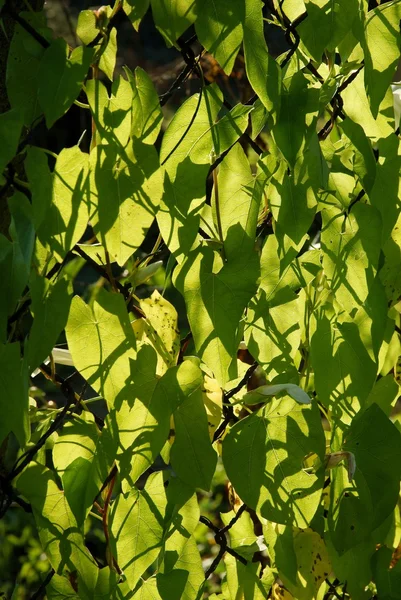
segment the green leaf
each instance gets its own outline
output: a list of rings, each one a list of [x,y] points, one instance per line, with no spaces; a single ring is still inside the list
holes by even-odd
[[[217,180],[217,193],[215,187],[212,202],[212,211],[215,224],[220,220],[225,254],[228,260],[234,259],[237,254],[249,253],[253,249],[261,197],[263,192],[262,177],[256,178],[252,176],[249,162],[240,144],[235,144],[220,165]]]
[[[401,472],[398,457],[401,451],[401,440],[399,432],[376,404],[372,404],[366,411],[359,413],[352,423],[345,437],[344,451],[353,453],[356,465],[354,482],[348,483],[345,467],[337,467],[334,471],[331,489],[331,508],[328,519],[331,539],[336,550],[340,555],[362,542],[367,542],[372,532],[391,514],[397,502]]]
[[[226,567],[228,588],[230,592],[230,598],[242,598],[245,600],[262,600],[267,597],[270,586],[264,586],[260,576],[260,564],[249,561],[246,565],[241,563],[234,557],[227,553],[224,555],[224,563]]]
[[[316,62],[321,63],[324,50],[334,51],[335,49],[351,29],[358,12],[358,3],[353,1],[343,0],[304,0],[308,16],[297,28],[303,44],[310,55]]]
[[[131,361],[136,359],[136,340],[129,319],[123,296],[119,294],[109,293],[101,290],[91,308],[80,298],[76,295],[72,301],[66,331],[68,345],[75,366],[88,383],[92,387],[106,399],[110,409],[118,397],[120,403],[126,397],[127,385],[130,381],[131,373]]]
[[[267,238],[264,244],[261,255],[261,274],[260,291],[264,291],[269,307],[272,307],[284,304],[290,299],[289,288],[294,291],[309,284],[319,272],[321,268],[319,250],[310,250],[297,257],[297,253],[294,248],[290,248],[287,252],[280,246],[276,236],[270,234]]]
[[[341,94],[344,104],[344,111],[349,118],[354,122],[362,126],[367,137],[374,143],[379,139],[387,137],[394,132],[394,124],[393,115],[394,115],[392,91],[389,87],[385,96],[379,107],[376,119],[372,114],[369,101],[366,92],[363,72],[361,71],[349,85],[343,90]]]
[[[95,423],[94,416],[88,411],[83,411],[82,416],[75,416],[73,420],[66,423],[58,435],[52,454],[54,467],[61,478],[66,499],[72,512],[76,519],[78,526],[82,527],[95,499],[108,475],[108,465],[110,468],[113,461],[109,460],[109,466],[106,457],[99,457],[101,447],[99,443],[100,433]]]
[[[374,555],[372,561],[373,573],[374,579],[380,599],[387,600],[401,600],[401,564],[399,560],[393,568],[390,567],[392,556],[392,550],[382,546]]]
[[[31,206],[26,196],[19,192],[15,192],[8,202],[11,221],[9,229],[9,239],[0,234],[0,278],[7,293],[0,295],[0,340],[6,341],[6,318],[13,313],[28,281],[34,238],[34,231],[32,221]]]
[[[115,409],[111,411],[107,420],[109,425],[118,462],[120,467],[121,477],[127,479],[127,486],[132,486],[145,471],[153,464],[169,436],[170,428],[170,418],[178,400],[183,394],[186,383],[188,367],[183,364],[179,367],[171,368],[159,379],[156,375],[156,353],[150,345],[144,344],[139,349],[136,362],[131,362],[131,372],[130,381],[125,391],[126,401],[116,403]]]
[[[300,317],[299,300],[287,287],[288,297],[286,303],[284,299],[282,304],[270,308],[264,290],[260,289],[257,295],[249,304],[244,334],[244,338],[249,351],[252,355],[266,370],[268,374],[273,370],[279,372],[292,364],[300,344],[300,328],[299,321]]]
[[[230,0],[221,0],[217,2],[214,0],[197,0],[197,7],[198,17],[195,24],[195,29],[200,42],[216,59],[226,74],[230,75],[242,41],[243,35],[244,8],[241,2],[230,2]]]
[[[156,151],[153,147],[144,144],[138,140],[133,140],[132,145],[125,150],[117,144],[95,146],[91,153],[90,160],[91,221],[95,232],[108,251],[112,259],[122,266],[142,243],[155,217],[162,193],[162,177]]]
[[[379,147],[379,155],[376,170],[376,178],[372,189],[369,196],[372,204],[380,213],[382,220],[382,242],[385,243],[391,235],[396,242],[397,238],[396,232],[400,217],[400,212],[397,206],[394,202],[394,197],[401,197],[401,191],[399,175],[401,167],[401,145],[399,139],[393,133],[385,139],[381,140]]]
[[[159,593],[157,587],[157,581],[155,577],[150,577],[146,580],[141,580],[140,586],[137,590],[132,597],[132,600],[163,600]]]
[[[96,126],[96,144],[110,143],[118,146],[118,144],[125,148],[130,135],[131,125],[132,91],[130,83],[121,76],[112,82],[110,97],[105,85],[98,79],[92,79],[86,82],[85,89],[93,118]]]
[[[180,394],[172,397],[178,405],[173,412],[175,433],[174,441],[170,454],[171,464],[174,471],[182,481],[193,488],[201,488],[208,491],[210,487],[212,478],[216,467],[217,455],[211,444],[208,428],[208,421],[202,395],[203,378],[200,369],[193,362],[186,361],[181,365],[179,373],[182,379]],[[171,394],[167,386],[165,393]]]
[[[223,461],[228,477],[242,500],[264,518],[283,524],[295,524],[300,527],[307,527],[319,506],[324,474],[321,470],[315,474],[307,474],[303,469],[303,461],[307,454],[314,453],[322,457],[324,453],[325,441],[318,408],[315,404],[301,406],[288,397],[278,400],[273,400],[257,412],[235,424],[223,441]]]
[[[374,530],[390,515],[397,503],[401,473],[401,466],[398,459],[401,452],[401,434],[395,426],[377,405],[374,403],[355,418],[346,436],[343,449],[354,454],[356,463],[355,479],[357,490],[361,481],[361,490],[369,489],[369,496],[361,498],[366,505],[371,505],[373,525]]]
[[[268,552],[271,559],[272,568],[279,571],[280,575],[286,582],[290,582],[295,586],[297,582],[297,574],[298,570],[297,559],[294,546],[294,529],[292,525],[282,525],[263,519],[262,522],[263,534],[268,548]]]
[[[132,120],[131,135],[138,138],[145,143],[150,144],[154,144],[159,134],[162,125],[163,115],[157,93],[150,77],[143,69],[137,66],[133,74],[126,66],[125,71],[132,88],[133,93],[132,112]]]
[[[281,78],[280,69],[274,58],[268,52],[264,35],[262,8],[263,3],[258,0],[245,0],[245,17],[243,35],[246,72],[250,83],[255,92],[271,116],[274,122],[280,109],[281,93]]]
[[[22,122],[22,116],[21,111],[14,108],[6,112],[3,112],[0,116],[0,136],[3,141],[0,151],[0,180],[4,180],[2,174],[3,170],[16,154],[19,140],[23,123]]]
[[[46,51],[39,42],[19,24],[15,22],[14,34],[10,43],[7,61],[6,83],[8,99],[12,109],[18,110],[23,120],[23,124],[28,127],[42,112],[38,102],[38,87],[37,76],[39,71],[41,59]],[[44,12],[23,12],[18,13],[37,31],[48,41],[52,39],[52,31],[46,27],[46,17]]]
[[[21,448],[24,448],[30,437],[30,428],[28,412],[29,406],[28,388],[29,382],[27,368],[20,355],[20,344],[17,342],[0,345],[0,403],[2,418],[0,424],[0,442],[12,431],[16,437]]]
[[[215,83],[203,89],[202,96],[194,95],[185,102],[176,113],[164,135],[160,155],[161,164],[165,164],[166,173],[164,194],[157,220],[161,233],[166,244],[180,262],[197,240],[198,231],[200,223],[200,211],[205,199],[205,179],[210,168],[211,152],[217,157],[234,144],[246,129],[248,122],[248,114],[253,108],[239,104],[217,121],[218,114],[222,106],[222,94]]]
[[[223,385],[235,376],[236,363],[229,369],[238,349],[241,333],[240,322],[248,302],[256,291],[259,268],[257,255],[253,252],[238,256],[235,260],[223,263],[219,254],[208,247],[201,247],[189,254],[187,260],[175,272],[175,284],[184,296],[186,303],[189,322],[198,354],[214,373],[217,380]],[[230,243],[229,236],[242,235],[242,228],[240,224],[231,227],[226,242]]]
[[[280,114],[272,130],[272,134],[275,142],[291,168],[295,166],[297,157],[308,148],[311,137],[315,135],[319,108],[319,87],[315,84],[311,85],[310,81],[302,71],[298,71],[289,80],[285,79],[281,100]]]
[[[373,153],[372,146],[364,131],[361,126],[347,118],[341,123],[341,128],[351,143],[354,154],[349,168],[353,169],[359,178],[367,194],[371,194],[370,193],[375,181],[376,171],[376,160]]]
[[[350,313],[355,307],[364,303],[377,273],[378,264],[381,246],[381,220],[377,210],[373,207],[360,202],[355,204],[347,215],[334,199],[330,195],[322,205],[322,223],[321,244],[323,252],[323,268],[330,288],[334,293],[336,299],[343,308]]]
[[[117,49],[117,30],[114,26],[113,28],[111,28],[107,42],[103,47],[100,57],[99,62],[99,67],[107,76],[110,81],[113,81],[113,76],[115,68],[116,63]]]
[[[167,501],[163,481],[163,475],[160,471],[150,475],[143,490],[139,491],[135,488],[125,497],[120,493],[113,505],[110,515],[111,542],[114,555],[128,582],[131,589],[135,587],[141,577],[157,557],[161,549],[163,540],[163,524]]]
[[[399,395],[399,386],[391,372],[389,374],[377,380],[368,397],[366,403],[367,407],[374,403],[378,405],[388,418],[392,409]]]
[[[334,571],[341,582],[347,582],[347,588],[350,594],[358,600],[368,600],[370,596],[370,592],[365,588],[372,579],[371,559],[375,552],[375,543],[369,540],[351,548],[343,554],[339,555],[334,548],[329,537],[328,532],[325,532],[325,540],[327,548]]]
[[[79,597],[86,598],[88,593],[93,590],[96,584],[98,568],[93,558],[85,546],[83,532],[79,529],[62,490],[57,487],[52,472],[42,465],[31,463],[20,476],[17,481],[17,488],[28,500],[32,506],[41,544],[52,566],[58,575],[76,572],[78,576],[76,584]]]
[[[68,57],[68,45],[61,37],[51,43],[50,47],[46,49],[40,64],[38,75],[38,100],[45,115],[47,128],[50,128],[59,118],[65,114],[78,95],[93,57],[93,49],[82,46],[75,48]]]
[[[27,359],[29,371],[31,372],[36,368],[49,356],[57,342],[61,333],[66,325],[70,306],[72,289],[67,279],[61,277],[53,284],[47,279],[38,275],[33,270],[31,274],[30,286],[32,301],[31,309],[34,319],[29,338],[28,344]]]
[[[366,40],[363,44],[365,64],[364,71],[366,90],[373,116],[377,116],[380,105],[393,79],[400,55],[400,32],[399,25],[401,17],[401,6],[399,2],[392,2],[382,6],[379,6],[368,13],[365,29]]]
[[[252,560],[254,553],[259,551],[259,547],[257,543],[257,537],[254,532],[254,526],[250,514],[246,511],[242,513],[239,519],[234,511],[220,514],[221,520],[226,528],[234,519],[234,524],[229,527],[230,547],[237,552],[247,560]]]
[[[283,237],[289,239],[289,244],[298,249],[303,245],[304,237],[312,223],[316,212],[317,200],[315,191],[308,167],[308,153],[305,158],[299,158],[292,173],[289,174],[284,161],[270,180],[269,193],[269,202],[273,216],[277,223],[276,234],[278,238]]]
[[[136,31],[138,31],[140,23],[142,19],[145,15],[149,7],[150,0],[123,0],[123,9],[126,14],[127,15]]]
[[[38,237],[36,251],[38,251],[38,241],[61,262],[69,250],[77,243],[84,233],[88,222],[89,185],[88,174],[88,155],[80,150],[77,145],[71,148],[64,148],[58,155],[52,176],[52,198],[37,232]],[[40,221],[40,214],[43,214],[43,206],[36,218]],[[45,203],[49,202],[46,197]]]
[[[377,366],[370,356],[361,337],[357,324],[351,321],[342,323],[323,317],[317,320],[317,326],[311,341],[311,358],[315,376],[315,387],[319,400],[334,414],[336,422],[349,423],[366,401],[373,386],[376,376]]]
[[[162,35],[168,47],[174,46],[176,41],[194,22],[197,16],[196,0],[176,0],[172,3],[168,0],[151,0],[152,15],[157,28]]]
[[[200,554],[194,537],[190,536],[186,541],[185,545],[178,551],[173,549],[169,550],[165,553],[162,569],[156,576],[158,589],[161,597],[173,600],[196,600],[202,596],[202,587],[205,581]]]
[[[50,583],[46,587],[46,595],[49,600],[79,600],[79,596],[75,591],[68,577],[55,574],[52,577]]]
[[[32,197],[32,205],[33,221],[35,226],[35,230],[38,231],[42,222],[46,217],[46,213],[51,210],[53,190],[53,177],[49,168],[47,155],[39,148],[32,146],[28,148],[24,164],[27,176],[31,187]]]

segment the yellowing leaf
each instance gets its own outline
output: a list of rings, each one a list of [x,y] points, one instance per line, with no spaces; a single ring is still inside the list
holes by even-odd
[[[220,422],[222,417],[222,412],[223,392],[216,379],[212,378],[207,375],[204,375],[204,383],[203,400],[206,410],[208,421],[210,439],[213,440],[214,433]]]

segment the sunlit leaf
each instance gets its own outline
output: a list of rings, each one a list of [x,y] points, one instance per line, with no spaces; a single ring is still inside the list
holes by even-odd
[[[313,517],[319,503],[322,489],[323,473],[307,474],[303,469],[302,464],[306,455],[312,452],[321,457],[324,452],[324,435],[320,421],[319,411],[316,405],[300,405],[286,396],[283,400],[273,400],[257,412],[235,424],[223,441],[223,460],[229,478],[243,501],[263,517],[279,523],[293,523],[305,528]]]

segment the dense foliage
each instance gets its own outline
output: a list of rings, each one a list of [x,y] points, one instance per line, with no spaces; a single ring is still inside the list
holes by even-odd
[[[0,512],[16,548],[28,544],[30,569],[41,556],[42,566],[33,570],[38,598],[164,600],[294,598],[300,600],[339,598],[401,600],[400,522],[401,436],[397,407],[401,324],[401,223],[399,110],[394,111],[392,86],[400,56],[401,0],[369,6],[367,0],[268,0],[159,0],[116,0],[115,5],[81,11],[75,30],[80,42],[73,48],[47,28],[44,13],[1,0],[0,6],[8,57],[3,83],[9,107],[0,116],[1,273],[0,322]],[[115,68],[118,43],[116,20],[124,12],[136,31],[148,10],[167,47],[175,47],[186,62],[170,88],[160,95],[146,69]],[[51,130],[74,109],[90,116],[90,132],[81,128],[75,145],[55,153],[48,148]],[[191,81],[199,84],[173,115],[165,110],[177,91]],[[239,103],[234,90],[240,67],[250,94]],[[205,504],[204,499],[215,485],[223,485],[225,501]],[[212,552],[199,543],[199,526],[215,537]],[[275,57],[269,42],[280,31],[286,50]],[[57,389],[57,403],[46,398]]]

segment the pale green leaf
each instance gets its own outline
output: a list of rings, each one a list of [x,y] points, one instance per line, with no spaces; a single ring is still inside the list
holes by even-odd
[[[108,475],[108,471],[112,464],[112,460],[107,461],[106,457],[99,458],[99,444],[100,432],[95,422],[94,416],[88,411],[83,411],[82,416],[75,416],[73,420],[66,423],[58,435],[52,454],[54,467],[61,478],[66,499],[76,519],[78,526],[82,526],[89,511],[92,507],[94,501]]]
[[[401,4],[396,1],[379,6],[368,13],[365,29],[364,57],[365,63],[364,71],[366,91],[369,99],[373,116],[377,116],[380,105],[393,79],[400,55],[400,34]]]
[[[319,505],[322,490],[324,474],[321,470],[315,474],[307,474],[303,469],[304,458],[311,453],[315,453],[322,458],[325,448],[325,440],[317,404],[299,405],[292,399],[286,397],[280,400],[273,400],[257,412],[235,424],[223,441],[223,461],[228,477],[242,500],[264,518],[283,524],[294,524],[300,527],[306,527],[311,521]]]
[[[289,299],[288,287],[294,291],[309,284],[319,272],[321,268],[320,261],[320,251],[316,249],[309,250],[298,257],[295,248],[290,248],[288,252],[284,252],[282,248],[279,244],[276,236],[270,234],[267,238],[263,247],[261,257],[261,276],[260,289],[264,291],[266,295],[266,300],[270,307],[282,304]]]
[[[230,75],[242,41],[243,35],[244,7],[242,2],[232,2],[229,0],[197,0],[197,5],[198,17],[195,24],[196,33],[200,42],[216,59],[226,74]]]
[[[134,488],[126,498],[121,493],[114,503],[110,515],[110,521],[111,541],[117,562],[122,570],[131,589],[135,587],[141,577],[157,557],[162,547],[163,535],[163,525],[166,506],[166,496],[163,481],[163,473],[159,471],[150,475],[143,490],[139,491]]]
[[[196,600],[202,597],[202,587],[205,581],[200,554],[194,537],[190,536],[186,541],[184,545],[177,551],[173,547],[165,552],[163,564],[161,571],[157,575],[157,587],[162,598],[167,598],[185,600]]]
[[[252,519],[249,512],[244,511],[239,518],[239,520],[235,512],[231,510],[230,512],[220,514],[221,519],[225,527],[231,524],[229,528],[230,547],[236,551],[247,560],[252,560],[254,553],[260,551],[257,542],[257,537],[254,532],[254,527]]]
[[[145,143],[150,144],[155,143],[161,128],[163,119],[163,115],[158,96],[152,81],[148,74],[141,68],[137,66],[133,74],[126,66],[125,71],[132,88],[133,93],[132,112],[132,120],[131,135],[138,138]]]
[[[227,572],[227,582],[230,593],[230,598],[242,598],[245,600],[262,600],[266,598],[269,591],[269,586],[265,587],[260,577],[260,564],[257,562],[248,561],[248,564],[244,565],[231,555],[226,553],[224,557],[224,562]]]
[[[349,85],[343,90],[341,94],[344,104],[344,111],[351,120],[361,125],[364,130],[366,136],[374,143],[378,140],[388,136],[394,132],[394,121],[393,98],[390,86],[385,96],[378,109],[377,117],[375,119],[372,114],[369,101],[366,92],[363,72],[361,71]]]
[[[88,155],[80,150],[77,146],[69,148],[64,148],[58,156],[52,176],[52,196],[51,203],[45,214],[37,232],[38,237],[37,241],[52,253],[61,262],[69,250],[77,243],[84,233],[88,223],[89,184],[88,175]]]
[[[90,161],[91,221],[95,232],[108,251],[112,259],[122,266],[142,243],[155,217],[162,193],[162,177],[156,151],[153,147],[144,144],[138,140],[134,140],[132,145],[125,150],[117,144],[97,145],[91,152]]]
[[[257,296],[250,303],[248,308],[244,334],[244,339],[251,354],[265,368],[268,376],[272,370],[279,372],[287,366],[292,364],[300,343],[300,319],[299,300],[287,287],[287,303],[283,298],[283,303],[277,306],[269,307],[264,289],[259,290]]]
[[[93,118],[96,126],[96,141],[98,144],[103,143],[110,143],[118,146],[120,144],[124,149],[130,136],[131,126],[132,90],[129,82],[120,76],[116,78],[111,87],[111,93],[109,94],[105,85],[98,79],[92,79],[86,82],[85,89]]]
[[[191,252],[187,259],[175,273],[175,284],[184,296],[186,303],[189,322],[198,354],[213,372],[220,385],[235,377],[236,362],[232,364],[234,370],[228,371],[237,351],[241,334],[240,322],[247,304],[256,290],[259,273],[258,256],[253,252],[241,255],[235,260],[223,263],[220,256],[208,247],[202,247]],[[230,229],[230,235],[243,228],[239,224]]]
[[[93,590],[96,584],[98,568],[95,561],[85,546],[83,532],[78,528],[75,518],[70,510],[63,491],[58,488],[51,471],[42,465],[31,463],[20,476],[17,481],[17,488],[25,496],[32,506],[41,544],[52,566],[58,575],[70,572],[77,572],[78,577],[76,582],[78,595],[85,598],[87,593]]]
[[[237,141],[248,125],[248,114],[253,108],[239,104],[217,121],[218,114],[222,106],[222,94],[217,85],[213,84],[203,89],[202,96],[194,95],[185,102],[176,113],[164,135],[160,155],[161,164],[165,164],[166,175],[164,195],[157,219],[164,241],[180,262],[196,242],[200,221],[200,212],[205,200],[205,179],[209,170],[212,152],[217,157]]]
[[[180,479],[193,488],[199,487],[207,491],[210,487],[212,478],[216,467],[217,455],[211,444],[209,435],[206,411],[203,403],[202,390],[203,379],[200,369],[193,363],[185,360],[180,369],[183,379],[180,385],[181,391],[176,397],[177,405],[173,414],[174,420],[175,436],[170,455],[172,467]],[[167,388],[165,393],[170,393]]]
[[[95,11],[91,10],[83,10],[79,12],[77,24],[76,32],[79,37],[84,44],[89,44],[96,38],[99,33],[98,23],[96,16]]]
[[[68,346],[72,356],[75,367],[94,389],[102,395],[111,408],[118,397],[120,403],[124,399],[131,376],[131,363],[136,357],[136,341],[129,319],[123,296],[119,294],[108,293],[102,290],[97,296],[92,309],[79,297],[75,296],[72,301],[66,331]]]
[[[248,160],[240,144],[235,144],[220,165],[217,180],[217,191],[215,186],[212,201],[212,209],[214,221],[217,227],[219,217],[224,243],[224,249],[227,259],[235,259],[236,254],[246,253],[253,249],[260,203],[263,189],[261,183],[252,174]]]
[[[45,51],[39,67],[38,78],[38,99],[45,116],[48,129],[66,112],[77,97],[79,93],[93,57],[93,49],[82,46],[76,48],[68,56],[68,45],[61,37],[51,43]]]

